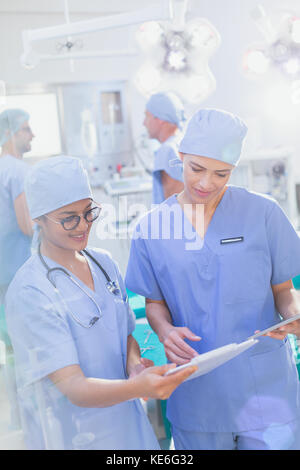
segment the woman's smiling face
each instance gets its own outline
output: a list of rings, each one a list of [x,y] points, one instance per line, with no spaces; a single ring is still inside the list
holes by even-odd
[[[77,201],[54,211],[40,218],[37,222],[41,227],[43,240],[53,245],[64,249],[80,251],[86,248],[88,241],[89,233],[91,229],[92,223],[85,220],[83,216],[87,211],[93,207],[93,201],[90,199],[82,199],[84,200]],[[61,220],[74,215],[81,215],[80,221],[77,227],[72,230],[65,230],[61,224]]]
[[[206,204],[212,201],[219,196],[227,183],[235,166],[214,159],[201,156],[185,154],[180,153],[180,157],[183,163],[184,192],[188,200],[192,203]]]

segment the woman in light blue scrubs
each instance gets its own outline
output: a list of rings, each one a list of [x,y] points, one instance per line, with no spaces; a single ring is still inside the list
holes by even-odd
[[[143,397],[167,397],[182,380],[196,369],[191,367],[184,375],[175,374],[172,380],[168,377],[163,377],[167,367],[150,367],[152,362],[141,358],[138,345],[131,334],[135,325],[134,316],[128,305],[126,291],[116,263],[106,251],[89,249],[85,252],[92,223],[99,215],[100,207],[94,202],[86,173],[79,159],[63,156],[43,160],[32,168],[25,180],[25,192],[31,216],[40,227],[40,244],[38,250],[18,271],[10,285],[6,297],[6,315],[9,334],[14,348],[18,395],[26,446],[30,449],[160,449],[157,440],[139,399]]]
[[[203,109],[196,113],[190,121],[180,147],[184,176],[184,189],[181,194],[172,196],[144,217],[137,226],[133,238],[125,283],[130,290],[146,297],[146,308],[148,320],[164,345],[168,360],[182,365],[197,355],[230,343],[244,341],[258,330],[262,330],[285,318],[300,313],[300,303],[291,281],[300,269],[300,241],[294,229],[280,207],[272,198],[228,184],[229,178],[240,157],[243,140],[247,130],[245,124],[237,117],[221,110]],[[168,400],[167,416],[172,425],[175,449],[300,449],[299,417],[300,413],[299,381],[287,334],[300,334],[299,320],[262,338],[254,347],[207,374],[180,385]]]

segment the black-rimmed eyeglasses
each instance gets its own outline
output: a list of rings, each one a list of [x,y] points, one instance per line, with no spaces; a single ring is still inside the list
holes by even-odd
[[[101,207],[97,206],[92,208],[81,214],[75,215],[71,215],[62,219],[59,221],[53,219],[47,215],[45,215],[46,217],[55,223],[60,224],[61,224],[65,231],[66,230],[74,230],[79,224],[82,216],[88,223],[94,222],[99,216],[101,211]]]

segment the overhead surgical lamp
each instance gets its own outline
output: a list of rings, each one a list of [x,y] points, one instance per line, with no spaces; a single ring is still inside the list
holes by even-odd
[[[243,67],[245,71],[254,76],[266,73],[272,66],[278,68],[286,77],[294,79],[300,78],[300,19],[292,14],[287,14],[282,17],[279,27],[275,29],[266,14],[262,6],[258,5],[252,12],[251,15],[257,26],[265,38],[265,43],[254,45],[247,50],[243,59]]]
[[[147,97],[156,92],[161,91],[171,90],[179,94],[183,99],[193,103],[199,103],[214,91],[216,84],[215,79],[209,68],[208,61],[219,45],[221,41],[219,33],[209,21],[203,18],[196,18],[186,22],[185,17],[187,6],[187,0],[173,0],[172,4],[173,10],[173,20],[167,23],[149,22],[141,25],[136,34],[136,39],[145,59],[138,69],[134,78],[134,82],[140,93]]]

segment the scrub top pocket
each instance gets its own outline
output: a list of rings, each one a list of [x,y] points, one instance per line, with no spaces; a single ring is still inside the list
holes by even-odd
[[[280,344],[278,346],[275,342],[276,347],[270,351],[253,355],[249,359],[256,391],[260,406],[260,410],[265,427],[275,422],[282,423],[296,419],[299,414],[299,407],[298,403],[299,397],[297,393],[298,381],[298,376],[295,362],[291,353],[289,341],[286,338],[284,341],[274,340]]]
[[[221,268],[220,278],[222,283],[224,295],[224,302],[227,304],[232,304],[240,302],[245,302],[261,300],[265,298],[270,287],[270,281],[271,275],[268,260],[265,256],[263,250],[253,250],[245,252],[238,250],[231,250],[231,252],[220,256],[220,270]]]

